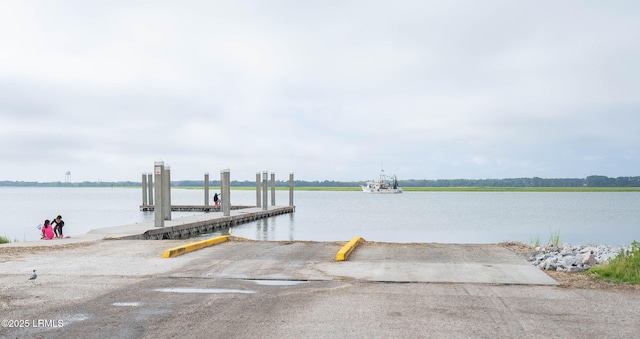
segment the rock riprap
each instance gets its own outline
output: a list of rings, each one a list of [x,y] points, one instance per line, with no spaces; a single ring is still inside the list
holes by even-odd
[[[620,254],[622,250],[629,250],[630,248],[600,245],[596,246],[592,245],[581,245],[577,246],[565,245],[562,247],[549,246],[535,247],[535,252],[527,258],[529,262],[541,269],[548,270],[575,272],[584,271],[597,264],[606,263]]]

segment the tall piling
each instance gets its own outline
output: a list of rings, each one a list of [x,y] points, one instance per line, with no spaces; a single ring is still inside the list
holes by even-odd
[[[142,189],[142,207],[147,206],[148,201],[147,190],[147,174],[143,172],[142,177],[141,183]]]
[[[256,172],[256,207],[260,207],[261,205],[261,187],[260,172]]]
[[[204,176],[204,206],[209,206],[209,189],[210,191],[209,184],[209,173],[205,173]]]
[[[153,177],[152,173],[148,173],[147,176],[147,182],[148,194],[148,198],[149,200],[148,205],[154,205],[153,185]]]
[[[163,211],[165,220],[171,220],[171,193],[170,172],[170,168],[168,165],[164,167],[163,184],[163,200],[164,206]]]
[[[164,227],[164,215],[163,211],[164,207],[162,190],[163,191],[164,161],[156,161],[154,164],[155,188],[155,202],[154,209],[155,227]]]
[[[262,199],[263,197],[262,206],[262,210],[267,210],[268,208],[268,191],[267,187],[268,181],[268,173],[266,170],[262,172],[262,180],[263,192]]]
[[[270,180],[271,182],[271,206],[275,206],[276,205],[275,192],[275,172],[274,174],[272,171]]]
[[[294,173],[292,172],[290,172],[289,179],[289,206],[294,206],[294,195],[293,197],[294,191]]]
[[[221,191],[222,195],[222,208],[223,216],[230,216],[231,205],[230,204],[230,169],[225,169],[221,171],[221,185],[223,186],[223,190]]]
[[[220,192],[218,196],[218,198],[220,209],[219,211],[223,212],[223,202],[226,197],[223,197],[224,187],[224,174],[222,169],[220,172],[220,176],[219,180],[220,184]]]

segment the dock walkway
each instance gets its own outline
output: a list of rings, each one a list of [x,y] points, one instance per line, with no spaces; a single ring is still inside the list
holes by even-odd
[[[84,234],[74,234],[70,237],[63,239],[41,240],[21,242],[15,242],[1,245],[5,247],[11,247],[54,246],[97,241],[105,239],[138,240],[183,239],[206,233],[261,219],[288,213],[294,213],[295,206],[271,206],[266,211],[259,207],[251,207],[240,209],[230,209],[230,216],[225,217],[222,212],[212,212],[177,218],[173,220],[165,220],[164,227],[155,227],[154,221],[143,222],[132,224],[100,228],[93,229]]]
[[[245,223],[286,213],[291,213],[295,210],[293,206],[273,206],[265,211],[259,207],[252,207],[240,209],[232,209],[229,216],[224,216],[222,212],[211,212],[198,215],[183,217],[173,220],[165,220],[164,227],[155,227],[154,221],[133,224],[95,229],[88,232],[87,234],[102,235],[106,238],[115,238],[123,240],[136,240],[149,239],[153,240],[166,239],[182,239]]]
[[[221,205],[216,206],[214,205],[171,205],[171,211],[184,212],[192,212],[196,211],[201,212],[220,212],[222,207]],[[155,205],[140,205],[140,211],[154,211]],[[232,210],[252,208],[254,206],[235,205],[231,205],[230,208]]]

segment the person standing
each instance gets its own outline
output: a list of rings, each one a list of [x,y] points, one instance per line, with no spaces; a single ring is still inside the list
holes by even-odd
[[[214,202],[214,206],[218,206],[219,204],[219,197],[217,191],[215,194],[214,192],[214,196],[213,198]]]
[[[52,223],[52,225],[56,224],[55,225],[53,229],[54,233],[56,238],[63,238],[63,233],[62,229],[64,225],[64,221],[62,219],[61,215],[58,215],[54,220]]]

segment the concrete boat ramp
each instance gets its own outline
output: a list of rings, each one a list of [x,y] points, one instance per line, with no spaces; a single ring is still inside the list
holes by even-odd
[[[352,280],[375,282],[416,283],[470,283],[516,285],[558,285],[558,283],[540,270],[504,247],[497,245],[479,245],[416,243],[409,244],[365,242],[356,247],[346,261],[335,261],[335,255],[345,243],[321,242],[309,242],[249,241],[236,239],[199,251],[208,251],[210,258],[205,265],[216,268],[204,275],[217,278],[238,279],[295,281]],[[196,271],[204,268],[194,267]]]
[[[60,240],[40,241],[0,245],[0,303],[4,316],[0,337],[93,338],[151,338],[170,337],[193,338],[209,337],[222,338],[319,338],[334,337],[357,338],[433,338],[608,337],[636,337],[640,322],[640,296],[586,290],[559,288],[557,282],[516,254],[499,245],[359,242],[345,261],[336,261],[336,254],[351,241],[331,242],[295,241],[257,241],[232,237],[223,242],[169,258],[161,257],[166,249],[192,245],[193,239],[117,240],[115,229]],[[35,281],[27,280],[35,268],[39,276]],[[602,310],[595,316],[585,315],[585,310]]]

